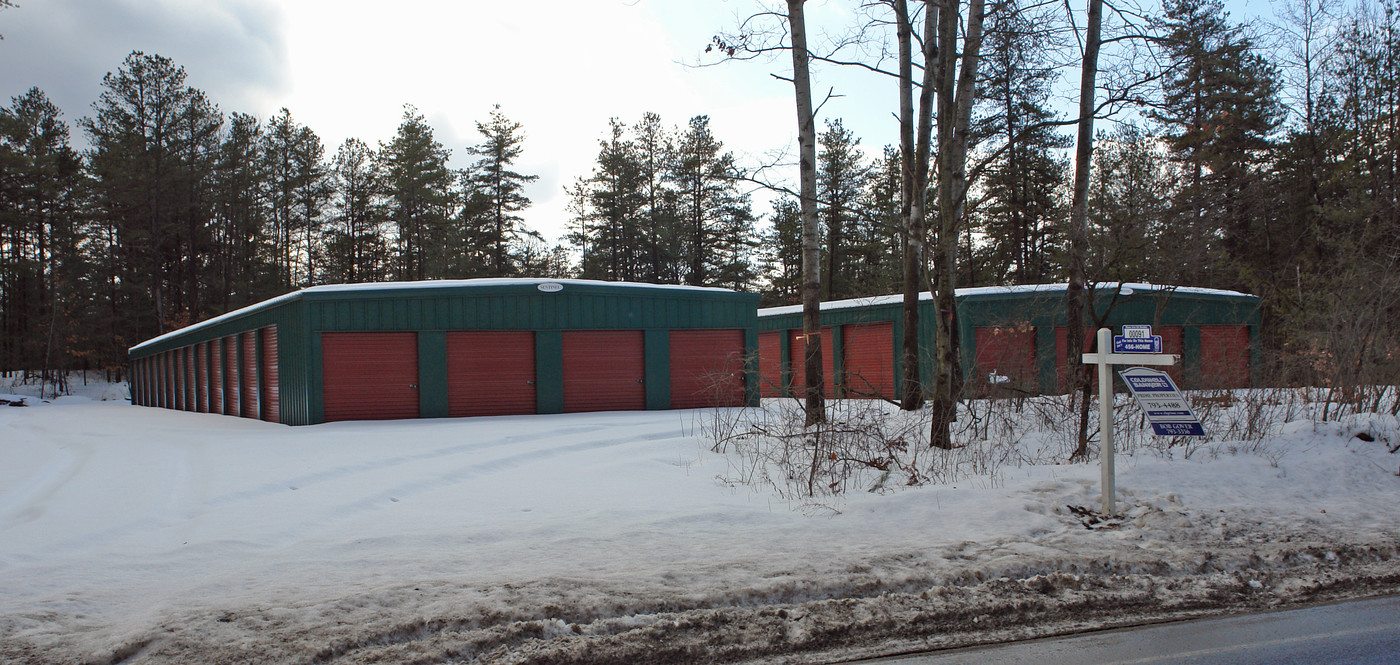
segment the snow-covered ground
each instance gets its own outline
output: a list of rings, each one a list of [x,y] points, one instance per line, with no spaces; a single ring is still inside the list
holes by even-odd
[[[1098,507],[1098,467],[1084,464],[1006,467],[995,478],[845,496],[836,510],[802,510],[762,490],[718,482],[733,466],[700,435],[703,411],[641,412],[330,424],[298,428],[73,397],[23,408],[0,406],[0,663],[730,662],[807,662],[1050,633],[1170,617],[1400,591],[1400,454],[1392,454],[1400,427],[1392,416],[1337,424],[1291,423],[1269,444],[1270,455],[1230,454],[1228,446],[1186,459],[1143,451],[1118,458],[1120,519],[1094,523],[1069,507]]]

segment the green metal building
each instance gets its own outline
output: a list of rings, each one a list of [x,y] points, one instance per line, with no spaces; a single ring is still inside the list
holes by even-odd
[[[1250,386],[1253,368],[1258,367],[1259,297],[1232,291],[1126,283],[1100,285],[1093,291],[1086,344],[1093,344],[1093,330],[1101,325],[1118,330],[1124,324],[1148,324],[1163,338],[1163,353],[1181,354],[1182,362],[1168,370],[1185,389]],[[1065,384],[1066,284],[958,289],[956,296],[959,341],[965,380],[978,392],[1052,393],[1061,391]],[[822,303],[822,340],[828,396],[896,398],[901,380],[902,296],[894,295]],[[801,306],[767,308],[758,312],[761,393],[765,396],[791,395],[791,386],[803,384],[801,356],[803,345]],[[918,311],[922,354],[920,374],[926,385],[933,374],[934,302],[924,292]]]
[[[723,289],[573,280],[519,279],[478,279],[311,287],[229,313],[146,341],[130,349],[133,403],[140,405],[240,416],[293,425],[349,420],[678,408],[752,404],[758,400],[756,310],[758,296]]]

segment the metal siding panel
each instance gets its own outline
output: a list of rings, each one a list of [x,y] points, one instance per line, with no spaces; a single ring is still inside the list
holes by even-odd
[[[536,339],[533,331],[454,331],[446,334],[446,353],[448,414],[453,417],[491,415],[532,414],[537,412],[536,367]]]
[[[804,354],[805,344],[801,330],[790,331],[792,336],[791,352],[793,356],[791,360],[792,376],[792,391],[800,397],[805,392],[805,358]],[[835,398],[834,354],[833,345],[833,338],[830,327],[821,327],[820,332],[820,339],[822,351],[822,363],[824,375],[824,395],[829,398]]]
[[[259,332],[262,338],[262,389],[261,393],[262,401],[261,415],[264,421],[281,423],[280,394],[280,364],[277,325],[262,328]]]
[[[1200,327],[1201,345],[1201,387],[1208,389],[1249,387],[1249,331],[1246,325],[1204,325]]]
[[[563,413],[563,354],[562,333],[558,331],[541,330],[535,332],[535,349],[537,408],[538,413]]]
[[[745,404],[744,330],[740,329],[700,330],[670,330],[670,368],[671,408],[678,409],[741,406]]]
[[[1070,389],[1068,369],[1067,344],[1067,327],[1060,326],[1055,329],[1055,351],[1057,384],[1061,393]],[[1096,342],[1097,329],[1086,326],[1083,353],[1091,352]],[[1097,386],[1097,372],[1090,371],[1091,385]]]
[[[194,351],[196,378],[196,410],[201,413],[208,413],[209,403],[209,381],[208,350],[207,343],[201,342],[194,346]]]
[[[1183,349],[1183,326],[1158,326],[1153,329],[1154,334],[1161,335],[1163,343],[1163,354],[1175,354],[1184,358]],[[1184,366],[1182,361],[1170,366],[1159,368],[1167,372],[1172,379],[1179,387],[1183,386]]]
[[[225,336],[223,340],[225,355],[226,382],[225,403],[224,415],[240,416],[242,403],[241,398],[241,373],[239,359],[239,346],[234,336]]]
[[[242,417],[255,419],[259,418],[258,371],[258,359],[256,347],[256,334],[252,331],[246,331],[239,334],[241,349],[241,386],[240,390],[242,403],[241,412]]]
[[[893,324],[889,322],[864,324],[851,324],[843,327],[843,373],[847,397],[895,399],[894,377],[894,339]]]
[[[181,347],[175,350],[175,367],[176,403],[179,410],[185,411],[190,410],[188,397],[192,390],[188,376],[188,347]]]
[[[417,334],[412,332],[322,332],[321,342],[324,412],[324,421],[369,420],[416,418],[419,414],[418,365]]]
[[[563,411],[570,412],[620,410],[641,410],[646,408],[644,336],[643,331],[620,331],[577,330],[562,332],[563,360]]]
[[[646,408],[650,410],[672,409],[670,342],[669,331],[662,329],[645,329],[643,333],[644,359],[644,375],[643,379],[646,395]]]
[[[448,416],[446,352],[446,335],[444,331],[426,330],[417,331],[418,358],[419,418],[439,418]]]
[[[507,304],[504,297],[497,296],[489,299],[489,315],[487,319],[491,328],[503,328],[505,324]]]
[[[164,396],[164,407],[172,410],[177,408],[176,395],[176,384],[175,379],[176,367],[174,351],[167,351],[162,353],[163,362]]]
[[[1015,327],[983,326],[974,329],[974,365],[976,373],[972,378],[972,384],[986,390],[999,387],[1017,389],[1033,393],[1037,387],[1037,377],[1035,363],[1035,329],[1029,326]]]
[[[782,371],[783,367],[782,348],[782,333],[778,331],[766,331],[758,334],[759,358],[760,393],[762,397],[782,397],[783,393]]]
[[[211,398],[210,407],[210,413],[225,414],[224,394],[225,388],[224,353],[222,339],[216,339],[209,342],[211,358],[210,379]]]

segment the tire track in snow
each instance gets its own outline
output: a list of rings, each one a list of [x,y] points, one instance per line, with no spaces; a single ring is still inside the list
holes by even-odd
[[[36,520],[44,514],[44,505],[81,471],[93,454],[91,448],[85,448],[78,454],[62,449],[56,450],[59,454],[45,463],[36,473],[13,489],[0,496],[0,527],[5,529]]]
[[[269,482],[254,488],[227,493],[208,499],[203,505],[210,507],[220,507],[285,493],[290,487],[299,490],[312,488],[322,484],[348,479],[359,474],[376,474],[414,463],[431,461],[463,454],[489,450],[513,444],[533,441],[538,438],[534,433],[513,434],[486,440],[437,448],[417,453],[387,458],[375,458]],[[557,428],[546,433],[551,436],[559,436],[597,432],[607,427],[597,426]]]
[[[445,463],[446,470],[429,474],[430,480],[424,481],[421,474],[413,474],[414,480],[308,512],[305,517],[276,532],[263,534],[225,533],[224,543],[235,541],[260,548],[281,546],[304,539],[308,533],[323,525],[339,522],[367,512],[384,508],[397,500],[416,496],[471,479],[556,457],[623,445],[682,437],[673,422],[657,422],[628,428],[644,431],[619,435],[615,423],[602,422],[583,426],[549,428],[541,431],[529,430],[476,442],[435,448],[421,452],[387,458],[376,458],[270,482],[252,489],[226,493],[206,500],[188,510],[178,510],[160,515],[143,515],[77,539],[57,544],[59,551],[98,549],[113,541],[142,532],[189,527],[216,512],[236,509],[285,494],[293,488],[303,490],[339,482],[349,482],[358,477],[383,474],[415,464]],[[499,450],[513,444],[530,445],[532,450],[453,466],[448,461],[466,455]],[[172,502],[179,495],[189,496],[201,490],[188,483],[178,483],[172,490]],[[552,447],[544,443],[556,438],[574,439],[576,443]],[[600,432],[604,435],[578,441],[579,435]]]
[[[619,436],[610,428],[593,428],[607,431],[608,435],[561,446],[543,447],[502,457],[455,466],[433,474],[429,478],[415,477],[412,482],[396,485],[322,511],[283,531],[270,536],[269,540],[279,543],[290,543],[305,537],[308,531],[317,527],[350,519],[367,512],[383,509],[395,502],[425,494],[470,480],[513,469],[532,463],[577,454],[640,443],[677,438],[682,436],[668,425],[668,432],[655,431]],[[547,433],[539,436],[531,434],[530,439],[548,440]],[[435,455],[434,460],[442,458]]]

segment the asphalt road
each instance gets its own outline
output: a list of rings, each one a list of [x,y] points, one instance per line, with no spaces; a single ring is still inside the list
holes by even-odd
[[[1004,665],[1254,665],[1264,663],[1272,665],[1351,665],[1400,664],[1400,597],[1389,597],[1262,614],[1183,622],[980,648],[954,650],[922,655],[865,661],[882,665],[949,665],[953,664]]]

